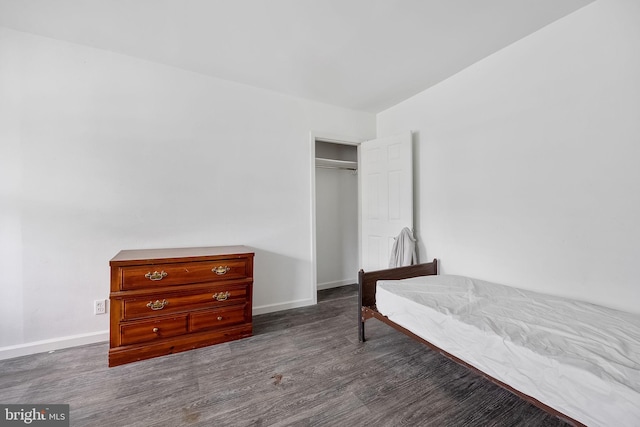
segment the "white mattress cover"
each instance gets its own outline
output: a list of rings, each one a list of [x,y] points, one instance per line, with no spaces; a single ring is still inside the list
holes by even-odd
[[[504,383],[589,426],[640,426],[640,316],[583,302],[518,289],[460,276],[434,275],[402,280],[377,281],[376,308],[391,320],[426,340]]]

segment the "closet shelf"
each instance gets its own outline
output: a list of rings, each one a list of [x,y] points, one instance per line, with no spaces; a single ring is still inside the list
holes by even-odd
[[[316,167],[338,169],[343,169],[348,170],[357,171],[357,162],[355,161],[338,160],[334,159],[320,158],[315,158]]]

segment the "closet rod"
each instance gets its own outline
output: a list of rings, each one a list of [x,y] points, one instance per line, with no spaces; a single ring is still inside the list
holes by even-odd
[[[322,158],[316,158],[316,167],[335,169],[342,169],[356,171],[357,169],[357,161],[349,161],[332,159]]]
[[[319,168],[332,169],[347,170],[355,172],[357,172],[357,168],[353,167],[334,166],[322,165],[317,165],[315,166]]]

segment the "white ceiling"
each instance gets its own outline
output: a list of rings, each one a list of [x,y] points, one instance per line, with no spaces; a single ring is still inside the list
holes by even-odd
[[[0,0],[0,25],[13,29],[117,52],[221,78],[352,109],[379,112],[441,81],[485,57],[593,1],[589,0]]]

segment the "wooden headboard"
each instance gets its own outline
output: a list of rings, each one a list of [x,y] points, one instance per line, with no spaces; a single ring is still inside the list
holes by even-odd
[[[360,270],[358,274],[359,292],[359,303],[360,307],[373,307],[376,303],[376,282],[379,280],[397,280],[420,276],[435,275],[438,273],[437,266],[437,261],[435,258],[432,262],[409,266],[368,272]]]

